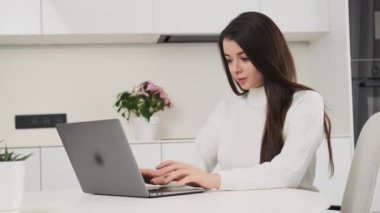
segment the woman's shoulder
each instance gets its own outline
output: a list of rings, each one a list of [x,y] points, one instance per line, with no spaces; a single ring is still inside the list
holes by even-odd
[[[300,90],[302,91],[298,91],[294,93],[293,98],[294,99],[301,99],[301,100],[305,99],[318,100],[323,101],[323,99],[321,95],[317,92],[313,90]]]
[[[243,96],[229,95],[231,96],[227,96],[221,99],[218,103],[215,110],[220,112],[225,113],[232,110],[240,105],[245,102],[245,97]]]
[[[224,97],[221,102],[221,104],[225,107],[229,109],[240,106],[240,105],[244,104],[247,100],[247,96],[246,95],[240,96],[234,95],[231,95]]]
[[[232,94],[225,96],[223,99],[223,101],[227,104],[234,104],[245,101],[247,99],[247,95],[244,95],[240,96],[233,94]]]
[[[322,106],[323,108],[324,104],[323,97],[317,92],[313,90],[301,90],[303,91],[298,91],[294,93],[293,97],[293,101],[292,106],[295,107],[303,103],[303,105],[310,106],[314,106],[318,107]]]

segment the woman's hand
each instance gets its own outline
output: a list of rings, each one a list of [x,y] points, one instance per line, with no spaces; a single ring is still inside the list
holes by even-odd
[[[142,175],[145,182],[146,183],[151,183],[151,180],[154,178],[159,177],[158,170],[152,169],[140,169],[140,171]]]
[[[161,163],[155,168],[158,170],[149,171],[151,176],[154,177],[149,181],[153,184],[157,184],[164,185],[169,183],[172,181],[176,181],[180,184],[188,185],[193,186],[198,186],[209,189],[215,188],[219,188],[220,184],[220,175],[216,174],[204,172],[199,169],[188,164],[183,163],[169,160]]]

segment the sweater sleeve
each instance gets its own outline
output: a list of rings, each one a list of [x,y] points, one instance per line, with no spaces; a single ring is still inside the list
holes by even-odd
[[[211,172],[215,167],[217,163],[217,152],[219,133],[220,127],[224,116],[225,106],[225,101],[221,101],[216,108],[212,113],[205,124],[199,132],[195,141],[198,151],[198,165],[200,169],[207,172]]]
[[[282,151],[270,161],[262,164],[244,168],[238,168],[231,170],[218,172],[221,178],[220,190],[242,190],[255,189],[278,188],[288,187],[289,188],[297,188],[300,184],[309,166],[313,156],[324,137],[323,125],[324,119],[324,106],[322,98],[317,92],[306,92],[304,97],[297,104],[291,112],[289,109],[290,118],[284,145]]]

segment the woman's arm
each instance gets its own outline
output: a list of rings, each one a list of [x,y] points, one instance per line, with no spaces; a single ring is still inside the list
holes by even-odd
[[[194,185],[199,185],[208,188],[218,188],[222,190],[236,190],[259,189],[269,188],[298,187],[302,180],[318,147],[324,136],[323,128],[324,108],[323,101],[319,94],[312,92],[307,95],[294,109],[290,117],[289,125],[284,146],[280,154],[275,157],[271,162],[267,162],[259,165],[245,168],[239,168],[228,171],[222,171],[217,174],[208,173],[182,163],[173,161],[164,162],[157,167],[161,175],[167,175],[152,180],[157,184],[166,184],[171,181],[176,180],[183,184]]]
[[[219,175],[210,173],[213,170],[217,163],[217,149],[220,125],[221,125],[224,117],[224,113],[226,105],[225,101],[222,101],[216,108],[210,116],[208,120],[199,133],[196,139],[195,143],[198,149],[197,155],[198,163],[198,167],[194,167],[193,165],[171,160],[163,162],[156,167],[157,170],[141,170],[142,174],[150,177],[149,179],[150,183],[163,185],[175,180],[176,180],[183,184],[197,186],[201,186],[205,188],[218,188],[220,184],[220,180]]]
[[[184,163],[176,161],[170,160],[163,162],[157,166],[157,172],[158,176],[154,178],[149,181],[153,184],[157,184],[164,185],[169,183],[172,181],[178,181],[179,184],[194,186],[202,187],[208,189],[219,188],[220,184],[220,177],[218,174],[206,172],[199,169],[189,164]]]
[[[324,118],[324,105],[321,97],[317,92],[307,91],[292,111],[290,118],[284,145],[282,150],[271,162],[267,162],[256,166],[245,168],[239,168],[232,170],[219,172],[221,179],[220,189],[225,190],[233,190],[256,189],[290,187],[295,188],[299,186],[307,170],[314,155],[324,136],[323,126]]]

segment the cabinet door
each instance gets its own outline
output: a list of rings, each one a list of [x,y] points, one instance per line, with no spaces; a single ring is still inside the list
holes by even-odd
[[[171,0],[162,0],[158,1],[154,1],[154,17],[155,33],[176,34],[188,33],[193,34],[219,34],[224,27],[234,18],[242,12],[249,11],[254,11],[259,9],[259,0],[210,0],[206,1],[200,0],[185,1]]]
[[[38,148],[11,148],[10,151],[13,151],[17,154],[25,155],[29,154],[33,154],[26,160],[25,177],[25,183],[24,187],[25,191],[39,191],[41,190],[40,183],[40,153],[40,149]]]
[[[59,189],[76,188],[80,188],[80,186],[74,171],[72,167],[68,157],[63,147],[45,147],[41,149],[41,166],[42,190],[52,190]]]
[[[325,32],[329,31],[329,9],[328,0],[265,0],[261,0],[261,12],[265,14],[271,18],[279,27],[282,31],[286,33],[298,32]]]
[[[40,4],[40,0],[0,0],[0,35],[20,35],[25,34],[32,35],[41,34]]]
[[[195,166],[197,166],[198,162],[197,155],[197,151],[195,143],[176,143],[170,144],[172,143],[168,143],[166,144],[162,144],[163,161],[168,160],[173,160],[180,161],[191,164]]]
[[[153,168],[158,165],[161,161],[161,149],[160,144],[132,144],[131,147],[135,158],[140,169],[141,168]]]
[[[332,205],[341,205],[346,184],[350,168],[353,155],[353,144],[350,138],[332,138],[332,143],[333,155],[335,167],[335,171],[333,176],[330,180],[329,176],[328,163],[328,154],[327,145],[323,142],[317,152],[317,162],[316,175],[314,183],[321,193],[328,197]]]
[[[42,10],[43,34],[94,34],[117,33],[145,33],[153,31],[152,4],[152,0],[96,0],[42,0]]]

